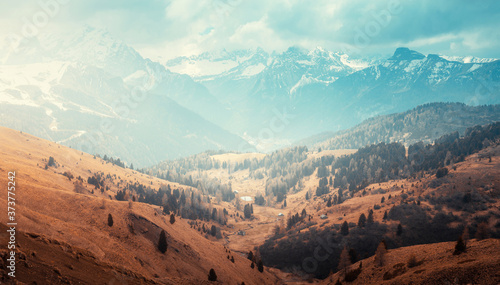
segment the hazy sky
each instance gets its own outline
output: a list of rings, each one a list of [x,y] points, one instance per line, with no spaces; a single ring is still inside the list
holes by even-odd
[[[40,33],[56,32],[60,29],[75,29],[85,24],[106,29],[113,35],[134,47],[145,56],[153,58],[171,58],[175,56],[195,54],[208,50],[221,49],[236,49],[261,47],[269,51],[283,50],[292,45],[297,45],[309,48],[320,46],[330,50],[345,50],[361,54],[391,54],[397,46],[406,46],[426,54],[433,53],[452,55],[470,55],[482,57],[500,57],[500,1],[440,0],[379,1],[343,0],[334,1],[318,0],[297,1],[289,0],[140,0],[42,0],[38,1],[0,1],[0,35],[4,36],[10,33],[21,34],[26,25],[38,22]]]

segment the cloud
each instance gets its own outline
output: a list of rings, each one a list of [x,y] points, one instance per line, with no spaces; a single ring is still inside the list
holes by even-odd
[[[500,57],[500,35],[497,28],[500,24],[500,1],[492,0],[477,1],[393,0],[370,1],[364,0],[318,0],[314,1],[294,0],[154,0],[150,1],[132,0],[72,0],[63,7],[47,29],[70,28],[85,24],[107,29],[114,35],[128,43],[146,55],[167,57],[224,48],[228,49],[261,47],[269,51],[282,50],[291,45],[299,45],[309,48],[321,46],[331,50],[339,50],[346,45],[357,46],[363,36],[368,40],[359,51],[363,53],[391,53],[396,47],[404,45],[426,53],[435,53]],[[4,33],[20,29],[24,18],[29,19],[41,6],[36,2],[18,2],[14,4],[7,2],[0,3],[0,23]],[[41,0],[41,3],[61,0]]]

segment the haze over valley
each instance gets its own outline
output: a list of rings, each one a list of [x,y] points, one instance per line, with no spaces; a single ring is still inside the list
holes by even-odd
[[[0,253],[1,259],[0,283],[19,284],[496,284],[500,283],[500,62],[499,5],[496,1],[447,3],[383,1],[321,1],[305,4],[298,1],[154,1],[96,2],[45,0],[38,3],[0,4],[0,98],[0,184],[5,186],[0,198],[8,207],[1,215]]]

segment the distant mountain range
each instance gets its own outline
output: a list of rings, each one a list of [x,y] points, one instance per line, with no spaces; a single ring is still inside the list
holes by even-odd
[[[277,143],[286,143],[322,132],[346,129],[374,116],[405,111],[422,104],[434,102],[459,102],[471,105],[496,104],[500,103],[500,61],[495,59],[485,59],[469,57],[455,57],[432,55],[427,56],[407,48],[398,48],[390,58],[352,58],[345,54],[330,52],[320,48],[309,51],[297,47],[293,47],[282,53],[267,53],[261,49],[244,51],[208,53],[193,57],[183,57],[168,61],[165,65],[172,71],[189,73],[196,81],[202,84],[221,102],[237,112],[233,112],[231,119],[220,123],[223,127],[254,141],[265,141],[268,130],[277,110],[286,112],[293,116],[288,125],[271,134]],[[213,71],[208,73],[203,70]]]
[[[92,153],[108,154],[142,167],[166,159],[172,159],[212,149],[269,151],[319,133],[346,129],[374,116],[406,111],[419,105],[432,102],[461,102],[471,105],[500,104],[500,60],[466,57],[426,56],[406,48],[398,48],[391,58],[354,58],[346,54],[328,51],[321,48],[309,50],[293,47],[282,53],[269,53],[261,49],[206,53],[191,57],[182,57],[159,63],[144,58],[131,47],[113,37],[107,32],[89,27],[64,35],[41,35],[23,43],[14,51],[7,49],[1,50],[0,81],[0,116],[1,124]]]
[[[141,57],[135,50],[101,30],[86,27],[69,35],[34,38],[20,46],[15,52],[6,53],[0,68],[0,116],[1,124],[92,153],[106,154],[110,156],[119,156],[125,161],[141,166],[152,164],[168,157],[172,159],[211,149],[239,149],[247,143],[238,136],[227,131],[206,119],[203,115],[223,114],[224,110],[215,98],[200,84],[195,82],[188,76],[170,72],[161,65]]]

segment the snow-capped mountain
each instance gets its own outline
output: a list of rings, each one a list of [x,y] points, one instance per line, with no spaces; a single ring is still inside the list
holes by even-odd
[[[6,55],[0,68],[0,118],[2,125],[20,130],[92,153],[98,153],[121,157],[125,161],[133,162],[137,165],[148,165],[167,158],[175,158],[211,149],[237,149],[246,144],[243,139],[224,130],[212,122],[217,119],[223,119],[225,110],[203,85],[195,82],[188,76],[172,73],[159,64],[143,58],[132,48],[121,42],[113,39],[107,32],[86,27],[69,35],[41,36],[22,43],[19,48]]]
[[[247,142],[261,151],[268,151],[318,133],[348,128],[370,117],[407,110],[428,102],[463,102],[471,105],[500,103],[500,60],[426,55],[404,48],[398,48],[390,58],[352,58],[346,54],[318,48],[311,50],[294,47],[280,53],[269,53],[261,49],[233,51],[208,52],[197,56],[177,58],[162,64],[144,58],[131,47],[113,37],[106,31],[86,27],[65,35],[44,35],[24,41],[15,49],[3,49],[0,68],[0,118],[2,125],[24,131],[90,152],[118,156],[137,165],[143,165],[207,150],[220,148],[243,151],[252,149]]]
[[[220,101],[238,112],[232,112],[232,119],[222,124],[225,128],[244,135],[249,140],[255,140],[270,129],[270,125],[280,112],[290,113],[294,120],[289,120],[284,128],[272,132],[273,139],[289,140],[328,130],[337,130],[352,126],[372,116],[403,111],[424,103],[446,101],[467,103],[473,105],[499,103],[498,82],[499,62],[492,59],[484,59],[469,57],[445,57],[431,54],[427,56],[407,48],[398,48],[390,58],[352,59],[347,54],[333,52],[318,48],[308,51],[294,46],[282,53],[267,53],[260,49],[247,51],[206,53],[196,57],[180,58],[167,62],[167,68],[186,73],[192,72],[184,66],[196,66],[200,71],[202,66],[217,65],[224,68],[214,68],[210,74],[199,71],[191,74],[195,80],[203,84]]]
[[[259,139],[259,133],[268,129],[271,121],[276,114],[290,111],[295,109],[305,101],[305,105],[298,107],[300,109],[307,108],[307,112],[313,111],[312,105],[317,103],[309,102],[312,96],[324,96],[327,86],[339,79],[378,62],[377,60],[354,59],[343,53],[328,51],[320,47],[312,50],[307,50],[297,47],[292,47],[281,53],[274,52],[268,53],[262,49],[248,50],[209,52],[196,56],[178,58],[168,61],[165,65],[169,70],[189,74],[198,82],[204,85],[215,97],[232,111],[232,118],[222,123],[223,127],[244,136],[251,141],[269,142],[265,139]],[[287,130],[273,133],[273,137],[278,145],[286,144],[301,135],[299,131],[293,130],[293,125],[287,125]],[[203,70],[208,67],[209,72]]]

